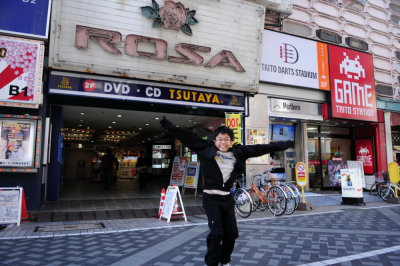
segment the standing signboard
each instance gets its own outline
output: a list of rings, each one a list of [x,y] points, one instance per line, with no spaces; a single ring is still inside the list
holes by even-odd
[[[2,32],[15,35],[26,36],[43,39],[47,39],[48,35],[48,30],[50,18],[51,0],[1,0],[0,19],[0,32]]]
[[[16,223],[19,227],[21,221],[22,199],[22,188],[14,187],[9,187],[5,188],[0,188],[0,224],[7,224]]]
[[[260,81],[291,85],[293,86],[302,87],[325,90],[330,91],[329,80],[328,55],[327,44],[322,43],[307,39],[269,30],[264,30],[262,56],[260,74]]]
[[[4,36],[0,36],[0,105],[13,107],[38,108],[42,101],[42,78],[44,55],[44,46],[43,42]]]
[[[331,116],[334,118],[340,118],[356,120],[360,120],[376,122],[377,120],[376,96],[375,92],[374,69],[372,55],[349,49],[337,46],[329,45],[329,55],[331,86]]]
[[[183,186],[184,182],[186,167],[187,161],[187,157],[185,157],[175,156],[172,167],[170,182],[170,185]]]
[[[169,186],[166,193],[164,205],[159,219],[167,219],[167,222],[171,222],[170,221],[172,214],[177,215],[182,215],[184,218],[186,222],[187,220],[181,196],[179,191],[179,187],[177,186]],[[174,211],[175,208],[179,208],[179,203],[183,211]]]
[[[361,177],[360,169],[356,168],[347,168],[345,169],[341,169],[340,172],[341,180],[342,200],[342,204],[363,204],[363,193]]]
[[[298,162],[296,165],[296,180],[297,184],[301,187],[302,191],[302,202],[305,203],[304,188],[307,185],[308,181],[308,172],[306,164],[302,162]]]
[[[185,180],[184,187],[187,188],[192,188],[197,189],[199,175],[200,169],[200,162],[188,162],[187,164],[185,176]]]

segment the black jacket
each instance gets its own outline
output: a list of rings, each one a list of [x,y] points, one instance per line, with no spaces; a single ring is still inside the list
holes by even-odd
[[[200,166],[204,181],[204,189],[216,189],[224,191],[230,191],[235,181],[243,175],[246,160],[251,157],[257,157],[269,153],[284,150],[290,147],[293,147],[293,141],[276,142],[268,144],[248,145],[244,145],[236,144],[232,146],[230,150],[234,155],[236,162],[230,177],[224,185],[222,174],[218,165],[214,158],[217,151],[214,141],[203,139],[196,134],[190,131],[177,127],[171,122],[164,118],[160,123],[171,135],[179,139],[182,143],[193,151],[196,152],[200,161]]]

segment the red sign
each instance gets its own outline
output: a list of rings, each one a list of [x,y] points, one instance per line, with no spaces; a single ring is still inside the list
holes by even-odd
[[[358,161],[364,162],[363,163],[364,173],[367,174],[372,174],[374,173],[373,154],[373,144],[372,139],[361,139],[355,141],[357,162]]]
[[[375,94],[374,77],[373,64],[372,55],[336,46],[329,45],[330,76],[331,78],[331,105],[332,117],[377,122],[376,98]]]

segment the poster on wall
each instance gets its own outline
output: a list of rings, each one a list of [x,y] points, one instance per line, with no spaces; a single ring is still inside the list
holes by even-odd
[[[41,89],[42,85],[42,78],[44,54],[44,46],[43,42],[10,37],[0,35],[0,105],[15,107],[38,108],[42,100],[42,93]]]
[[[0,167],[16,167],[25,168],[34,167],[34,148],[36,137],[35,138],[36,130],[36,121],[32,120],[24,120],[0,119]]]
[[[337,46],[329,45],[329,56],[331,83],[331,116],[334,118],[340,118],[356,120],[370,121],[377,122],[377,113],[374,74],[373,61],[372,55],[349,49]]]
[[[267,144],[268,142],[267,128],[246,128],[246,141],[247,145],[263,144]],[[252,157],[247,160],[248,163],[267,163],[267,155],[261,155],[263,156],[256,157]]]
[[[192,188],[196,189],[197,187],[200,169],[200,162],[189,162],[187,165],[186,169],[185,178],[185,182],[184,187],[187,188]]]
[[[183,186],[184,182],[185,174],[186,171],[187,157],[185,157],[175,156],[173,163],[172,169],[171,173],[170,184],[171,185]]]
[[[374,174],[374,170],[373,151],[373,140],[371,139],[357,139],[356,141],[355,139],[356,155],[357,161],[358,161],[362,162],[365,175],[366,174],[370,174],[368,175]]]
[[[232,144],[238,143],[236,144],[242,144],[242,118],[241,113],[225,113],[225,123],[228,128],[232,129],[232,130],[234,133],[234,140]]]
[[[347,169],[347,163],[346,161],[330,160],[328,162],[328,169],[329,183],[330,187],[340,187],[341,185],[341,175],[340,170],[343,169]]]

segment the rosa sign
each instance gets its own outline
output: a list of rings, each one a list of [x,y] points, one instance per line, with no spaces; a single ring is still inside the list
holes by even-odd
[[[377,122],[376,101],[372,55],[336,46],[329,45],[330,68],[331,84],[331,107],[332,117]]]

